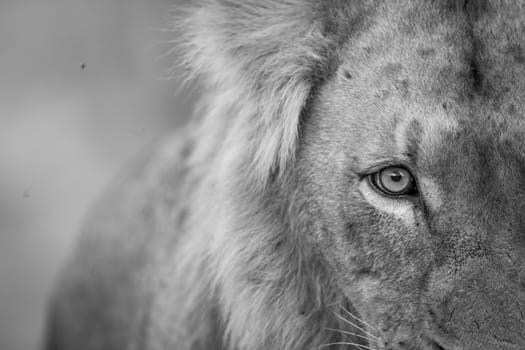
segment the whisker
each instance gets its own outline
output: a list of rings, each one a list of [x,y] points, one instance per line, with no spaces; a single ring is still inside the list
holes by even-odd
[[[334,315],[341,320],[346,323],[360,330],[367,335],[376,340],[379,340],[379,338],[368,331],[362,328],[350,321],[334,312]]]
[[[155,58],[156,61],[159,61],[175,53],[179,48],[175,47],[174,47],[161,54],[156,57]]]
[[[171,33],[175,32],[175,30],[171,28],[161,28],[153,27],[149,27],[144,29],[147,31],[160,32]]]
[[[331,328],[324,328],[327,330],[336,332],[341,333],[347,335],[353,336],[364,339],[365,340],[369,340],[368,337],[360,334],[355,333],[342,330]]]
[[[180,42],[180,40],[176,39],[171,39],[169,40],[159,40],[152,44],[151,46],[154,48],[160,46],[172,45],[179,44]]]
[[[350,342],[335,342],[333,343],[329,343],[321,345],[312,349],[319,349],[330,346],[339,345],[346,345],[360,347],[358,348],[369,350],[378,350],[373,348],[359,344]]]
[[[372,326],[368,323],[354,315],[342,305],[339,305],[343,311],[344,311],[350,316],[359,322],[360,322],[369,327],[377,332],[378,332],[378,329]]]

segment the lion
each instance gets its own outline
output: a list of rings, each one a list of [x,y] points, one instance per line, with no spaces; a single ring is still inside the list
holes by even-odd
[[[525,38],[525,7],[521,1],[485,1],[196,0],[175,9],[183,68],[204,88],[198,111],[186,128],[174,134],[140,156],[98,202],[87,220],[77,251],[66,268],[50,306],[47,350],[136,349],[307,350],[313,349],[430,350],[525,349]]]

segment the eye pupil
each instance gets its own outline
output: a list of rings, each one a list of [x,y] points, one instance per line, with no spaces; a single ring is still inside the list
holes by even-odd
[[[391,173],[390,177],[393,182],[400,182],[402,180],[403,176],[399,171],[395,171]]]

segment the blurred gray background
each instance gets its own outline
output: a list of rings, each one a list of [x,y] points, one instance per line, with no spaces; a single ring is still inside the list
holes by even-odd
[[[69,253],[83,216],[90,204],[120,167],[143,147],[171,129],[180,125],[188,115],[191,97],[187,94],[175,95],[180,89],[176,80],[165,80],[165,71],[171,64],[170,58],[158,59],[160,55],[170,49],[169,41],[174,34],[156,30],[165,26],[171,0],[1,0],[0,5],[0,350],[36,350],[41,337],[44,308],[58,271]]]

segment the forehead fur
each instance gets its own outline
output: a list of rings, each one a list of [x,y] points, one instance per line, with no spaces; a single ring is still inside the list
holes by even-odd
[[[342,64],[352,80],[345,86],[352,95],[346,103],[356,111],[362,108],[376,108],[377,116],[406,115],[419,118],[430,118],[440,114],[469,116],[478,115],[473,106],[483,106],[482,118],[511,114],[519,115],[523,107],[523,69],[525,61],[523,51],[523,6],[517,1],[396,1],[392,2],[358,1],[269,0],[264,2],[252,0],[199,0],[186,7],[179,7],[174,25],[182,34],[180,38],[184,65],[193,77],[200,76],[216,98],[207,100],[209,125],[217,124],[219,119],[228,125],[225,146],[233,138],[239,163],[237,167],[256,185],[264,186],[268,181],[284,174],[293,162],[298,142],[301,119],[312,98]],[[397,103],[384,104],[378,108],[378,96],[381,103],[389,99],[397,99]],[[242,150],[237,146],[244,141]]]
[[[383,144],[387,153],[399,147],[403,132],[394,135],[391,131],[398,125],[408,125],[416,119],[422,127],[422,138],[420,146],[430,157],[441,145],[443,135],[457,131],[458,126],[477,129],[480,135],[492,129],[495,134],[504,131],[507,135],[524,132],[522,114],[523,104],[525,60],[520,59],[525,40],[521,33],[525,32],[523,7],[517,3],[505,3],[500,10],[499,3],[481,2],[475,7],[469,3],[459,7],[437,6],[435,2],[398,2],[378,7],[378,18],[389,18],[385,22],[377,18],[364,32],[349,39],[345,46],[339,75],[325,87],[323,101],[331,106],[323,114],[330,114],[340,121],[335,132],[357,139],[347,147],[361,153],[368,143],[372,156],[379,144]]]

